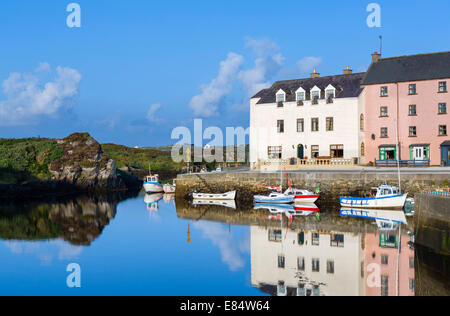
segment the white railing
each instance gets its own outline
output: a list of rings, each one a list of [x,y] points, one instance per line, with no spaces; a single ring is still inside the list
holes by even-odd
[[[325,169],[330,168],[352,168],[358,165],[359,161],[358,158],[336,158],[314,159],[299,159],[294,158],[290,159],[278,159],[258,160],[257,164],[256,169],[265,170],[279,170],[280,168],[290,170],[297,170],[310,168],[311,169],[316,168],[320,169],[321,168]]]

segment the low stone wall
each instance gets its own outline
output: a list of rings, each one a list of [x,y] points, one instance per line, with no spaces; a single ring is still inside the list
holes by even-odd
[[[420,245],[428,248],[440,254],[450,256],[450,196],[441,196],[423,193],[425,194],[417,194],[415,197],[415,214],[414,218],[416,230],[416,238],[415,242]]]
[[[288,172],[292,186],[313,191],[319,186],[322,193],[322,197],[336,202],[339,196],[346,195],[360,196],[369,192],[372,187],[377,187],[382,184],[398,185],[398,177],[396,172],[369,172],[363,171],[314,171]],[[188,198],[190,193],[196,191],[210,193],[221,193],[234,190],[238,190],[237,201],[252,203],[254,195],[268,192],[262,186],[278,186],[280,182],[280,172],[241,172],[238,173],[181,174],[177,178],[177,198]],[[411,196],[417,193],[432,189],[438,186],[448,185],[450,174],[440,173],[422,173],[418,174],[408,173],[402,175],[402,192],[408,192]],[[288,188],[286,178],[283,174],[284,187]]]

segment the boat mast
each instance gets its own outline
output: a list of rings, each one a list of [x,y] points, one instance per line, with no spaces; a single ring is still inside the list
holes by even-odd
[[[397,120],[394,120],[395,129],[396,145],[397,166],[398,174],[399,193],[401,194],[402,190],[401,189],[401,185],[400,166],[400,155],[399,140],[397,122]]]

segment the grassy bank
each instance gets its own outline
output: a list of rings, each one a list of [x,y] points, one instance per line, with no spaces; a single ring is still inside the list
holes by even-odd
[[[183,164],[173,162],[171,156],[171,152],[150,148],[132,148],[120,145],[112,144],[102,144],[103,152],[109,157],[114,160],[118,168],[130,167],[147,170],[150,166],[152,170],[172,170],[181,168]]]
[[[17,184],[25,181],[38,180],[47,180],[51,178],[51,174],[49,170],[49,166],[51,162],[60,159],[64,152],[62,148],[57,146],[56,142],[48,139],[36,138],[28,138],[26,139],[0,139],[0,183]]]

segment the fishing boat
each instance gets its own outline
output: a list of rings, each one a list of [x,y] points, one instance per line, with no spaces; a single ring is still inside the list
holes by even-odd
[[[149,174],[151,175],[147,176],[144,182],[143,186],[146,193],[157,193],[164,192],[164,189],[162,185],[160,184],[159,179],[159,175],[157,174]]]
[[[164,192],[168,194],[175,193],[176,191],[176,181],[178,180],[174,179],[173,178],[173,182],[172,186],[171,184],[164,184],[163,187]]]
[[[227,208],[236,209],[236,204],[235,200],[193,200],[192,204],[196,207],[196,206],[209,205],[218,206],[222,206]]]
[[[364,197],[360,198],[356,197],[340,197],[340,203],[342,207],[372,208],[377,209],[403,209],[407,198],[408,194],[401,194],[397,187],[385,185],[383,185],[377,188],[377,192],[375,197]]]
[[[193,193],[192,195],[194,200],[235,200],[236,196],[236,191],[231,191],[226,193],[220,194],[200,193]]]

